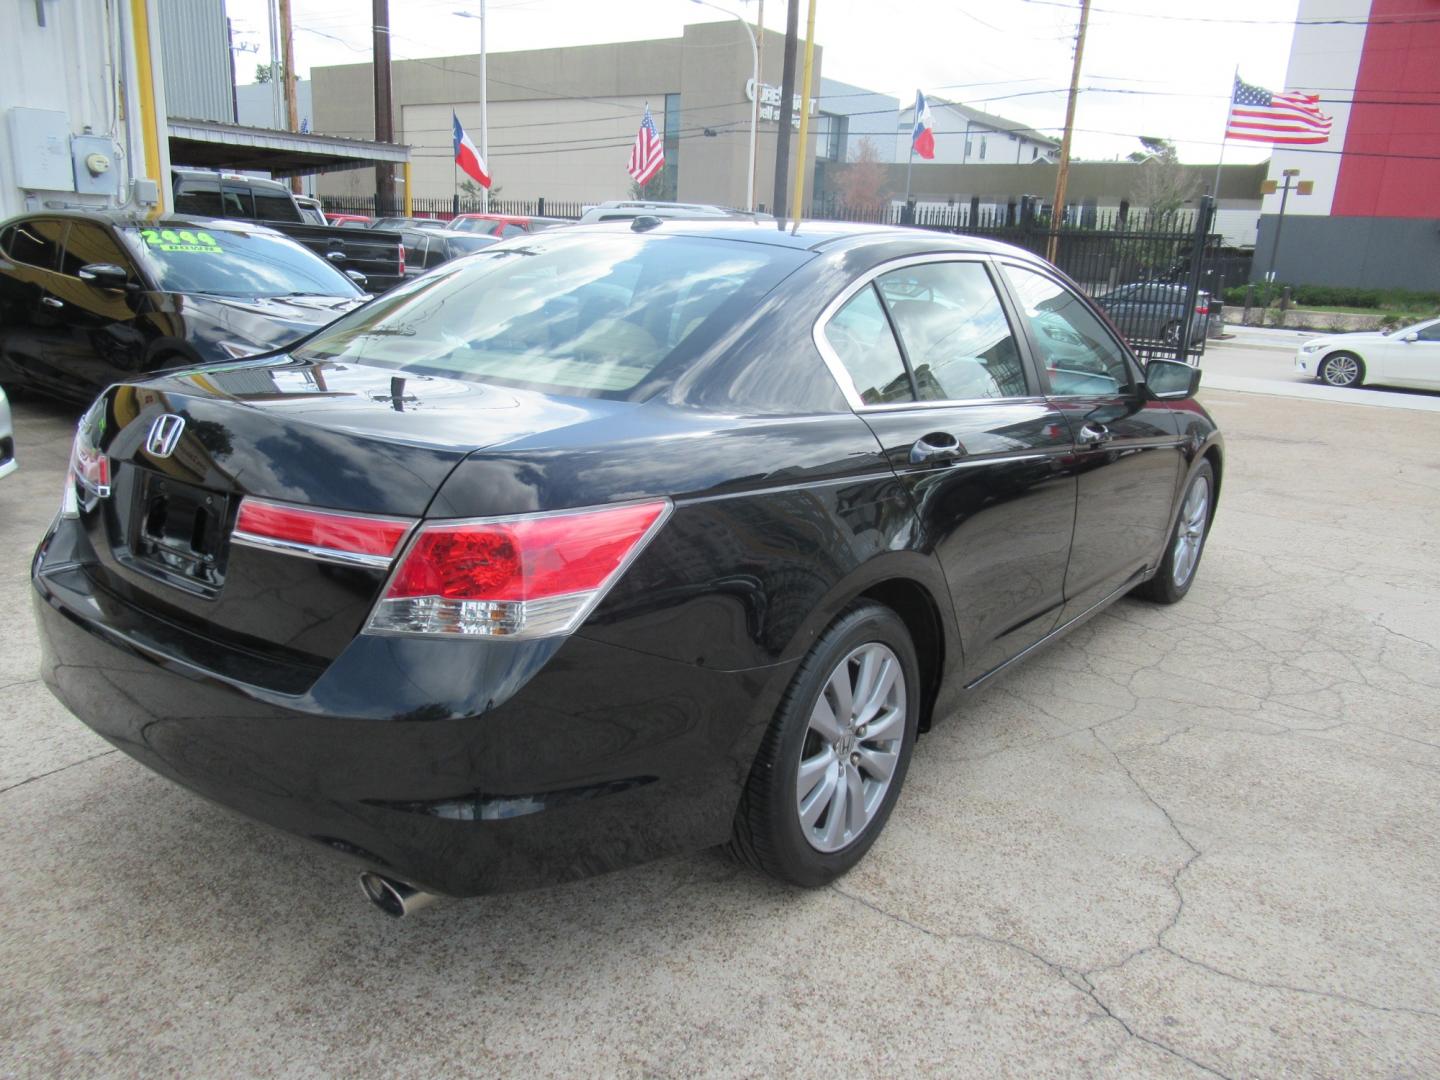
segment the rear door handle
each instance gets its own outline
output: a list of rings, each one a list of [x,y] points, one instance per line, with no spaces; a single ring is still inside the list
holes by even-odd
[[[1093,446],[1101,444],[1110,440],[1111,434],[1105,425],[1093,422],[1087,422],[1079,429],[1077,440],[1080,444]]]
[[[63,308],[64,302],[52,296],[46,295],[41,297],[41,303],[52,308]]]
[[[954,436],[944,432],[933,432],[923,436],[912,445],[909,454],[909,464],[915,465],[943,463],[953,461],[965,455],[966,451]]]

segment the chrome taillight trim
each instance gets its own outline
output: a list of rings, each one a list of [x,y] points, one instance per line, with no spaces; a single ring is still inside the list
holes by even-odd
[[[388,571],[394,559],[393,555],[387,556],[348,552],[340,550],[262,536],[236,530],[231,535],[232,542],[240,545],[310,558],[315,560]]]

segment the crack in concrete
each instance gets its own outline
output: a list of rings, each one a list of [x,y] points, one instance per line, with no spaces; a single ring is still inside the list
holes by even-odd
[[[1177,1049],[1138,1031],[1101,999],[1098,990],[1082,972],[1078,972],[1010,939],[996,937],[975,931],[967,931],[952,935],[933,930],[886,909],[861,896],[848,892],[832,883],[829,887],[832,892],[889,920],[939,941],[949,943],[958,940],[973,940],[1017,952],[1039,964],[1050,973],[1059,977],[1093,1003],[1105,1017],[1118,1025],[1128,1037],[1151,1046],[1176,1059],[1223,1080],[1230,1080],[1228,1074],[1195,1059]]]
[[[26,779],[0,789],[0,795],[54,775],[118,752],[118,749],[110,749],[80,760]]]

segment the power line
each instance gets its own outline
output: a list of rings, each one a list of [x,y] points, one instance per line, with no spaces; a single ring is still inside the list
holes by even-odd
[[[1213,16],[1179,15],[1145,11],[1136,11],[1091,7],[1092,13],[1165,21],[1190,22],[1232,25],[1323,26],[1383,26],[1387,25],[1406,26],[1440,22],[1440,16],[1420,15],[1413,18],[1404,15],[1361,18],[1267,19],[1223,18]],[[1060,0],[1023,0],[1024,3],[1040,6],[1060,8],[1078,12],[1078,5]]]

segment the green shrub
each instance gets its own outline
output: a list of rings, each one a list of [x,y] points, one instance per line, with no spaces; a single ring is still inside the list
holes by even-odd
[[[1395,289],[1377,289],[1342,286],[1300,285],[1291,287],[1293,307],[1322,306],[1350,307],[1380,311],[1422,312],[1440,310],[1440,293]],[[1252,302],[1257,306],[1268,306],[1278,302],[1285,285],[1281,283],[1262,283],[1251,286],[1233,286],[1225,290],[1224,298],[1229,304],[1243,305],[1247,288],[1253,289]]]

